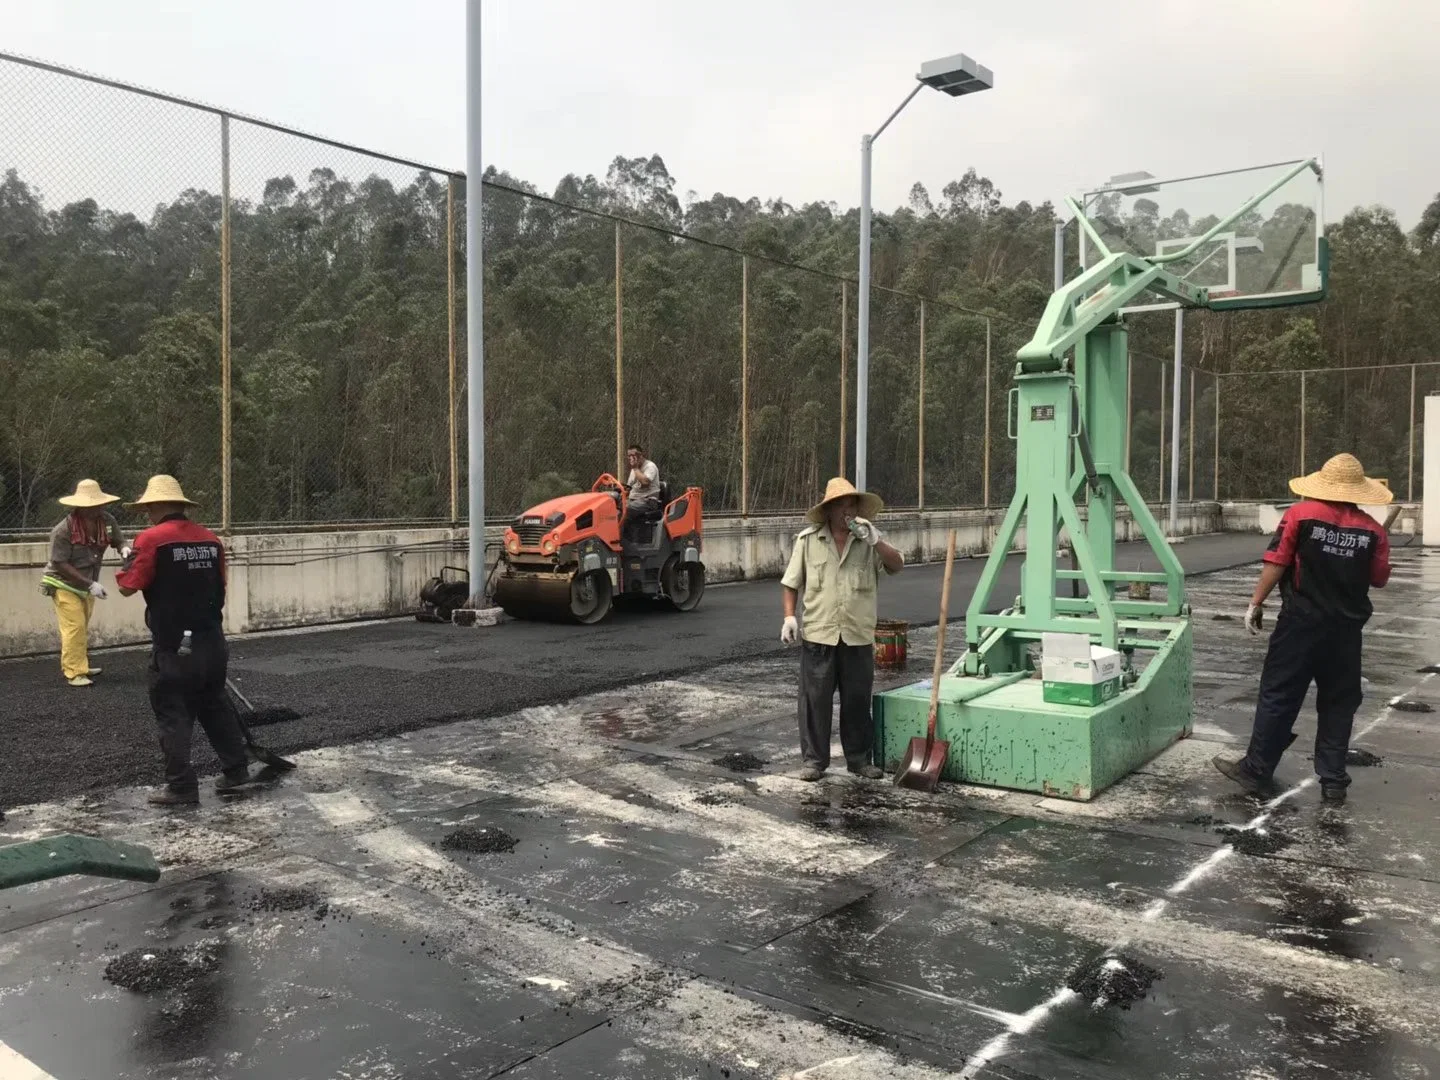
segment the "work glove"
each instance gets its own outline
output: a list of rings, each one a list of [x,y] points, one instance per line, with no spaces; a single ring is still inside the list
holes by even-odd
[[[1252,636],[1257,634],[1261,631],[1263,622],[1263,605],[1250,604],[1247,608],[1244,621],[1246,628]]]
[[[107,593],[103,586],[97,581],[91,583],[88,587],[89,593],[97,599],[106,599]]]
[[[133,551],[132,547],[128,545],[125,545],[120,548],[119,554],[122,562],[128,562],[133,556]]]
[[[856,517],[851,519],[848,524],[851,532],[855,537],[873,548],[881,539],[883,535],[879,529],[871,522],[864,518]]]
[[[798,639],[799,631],[799,623],[797,617],[792,615],[785,617],[782,626],[780,637],[782,643],[788,645],[795,643]]]

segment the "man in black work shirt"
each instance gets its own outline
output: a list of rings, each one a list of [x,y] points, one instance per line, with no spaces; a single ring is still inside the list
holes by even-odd
[[[1293,726],[1312,681],[1316,684],[1317,730],[1313,761],[1325,801],[1343,802],[1350,782],[1345,763],[1355,714],[1362,700],[1361,663],[1362,627],[1373,612],[1368,590],[1386,586],[1391,571],[1387,531],[1358,505],[1386,505],[1394,497],[1385,485],[1366,477],[1359,461],[1348,453],[1332,457],[1318,472],[1292,480],[1289,487],[1303,499],[1286,510],[1264,556],[1264,565],[1246,613],[1245,625],[1253,635],[1261,629],[1263,604],[1276,585],[1281,586],[1282,608],[1269,642],[1248,751],[1243,758],[1215,757],[1212,762],[1222,773],[1253,793],[1269,785],[1284,750],[1294,741]]]
[[[166,787],[150,797],[150,803],[166,806],[198,804],[198,778],[191,762],[192,725],[198,720],[220,761],[224,773],[215,786],[218,794],[233,794],[252,781],[243,733],[224,696],[229,653],[222,630],[226,583],[224,549],[217,535],[186,518],[186,508],[193,505],[172,476],[152,476],[142,497],[130,505],[144,510],[153,525],[135,538],[132,556],[116,577],[122,596],[143,592],[146,603],[146,620],[152,635],[149,697],[158,722],[166,773]]]

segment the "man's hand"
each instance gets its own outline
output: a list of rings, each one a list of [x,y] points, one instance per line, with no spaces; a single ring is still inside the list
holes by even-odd
[[[799,624],[796,615],[785,616],[782,626],[780,637],[782,643],[788,645],[795,643],[797,641],[799,632]]]
[[[107,593],[104,587],[97,581],[89,583],[88,592],[97,599],[106,599]]]
[[[133,548],[129,545],[125,545],[120,548],[119,553],[122,562],[128,561],[133,556]]]
[[[1257,634],[1261,631],[1263,622],[1263,605],[1251,603],[1247,608],[1244,621],[1246,628],[1252,636]]]
[[[850,519],[849,528],[853,535],[867,545],[873,547],[877,545],[883,536],[882,532],[871,522],[867,519],[859,517]]]

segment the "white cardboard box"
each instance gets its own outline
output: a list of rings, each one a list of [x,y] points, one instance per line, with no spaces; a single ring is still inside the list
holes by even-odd
[[[1043,633],[1042,638],[1042,680],[1048,682],[1063,682],[1089,684],[1102,683],[1120,677],[1122,660],[1120,652],[1091,645],[1088,635],[1061,633]]]

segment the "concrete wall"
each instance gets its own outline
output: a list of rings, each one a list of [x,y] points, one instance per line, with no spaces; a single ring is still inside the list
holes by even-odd
[[[1218,531],[1233,532],[1253,532],[1270,534],[1275,531],[1284,512],[1293,503],[1226,502],[1218,505],[1221,523]],[[1391,528],[1392,532],[1412,536],[1421,530],[1422,503],[1401,503],[1399,507],[1399,515]],[[1367,506],[1361,507],[1382,525],[1396,509],[1396,504],[1379,506]]]
[[[228,542],[231,566],[226,622],[230,634],[401,615],[416,609],[421,585],[446,565],[464,565],[465,530],[396,529],[358,532],[329,532],[233,536]],[[58,639],[51,601],[39,592],[38,583],[47,552],[44,543],[0,544],[0,657],[56,651]],[[707,576],[711,583],[777,577],[783,572],[795,535],[805,522],[799,517],[714,520],[707,522],[705,532]],[[987,553],[1004,512],[996,510],[885,514],[880,525],[911,562],[943,558],[948,528],[957,529],[959,554]],[[112,595],[97,603],[91,642],[102,647],[146,641],[142,597],[123,598],[113,589],[114,555],[101,576]],[[1183,536],[1221,531],[1222,515],[1216,503],[1182,505],[1179,530]],[[1127,511],[1119,521],[1120,536],[1131,540],[1139,535]],[[502,530],[492,529],[488,539],[499,542]]]

